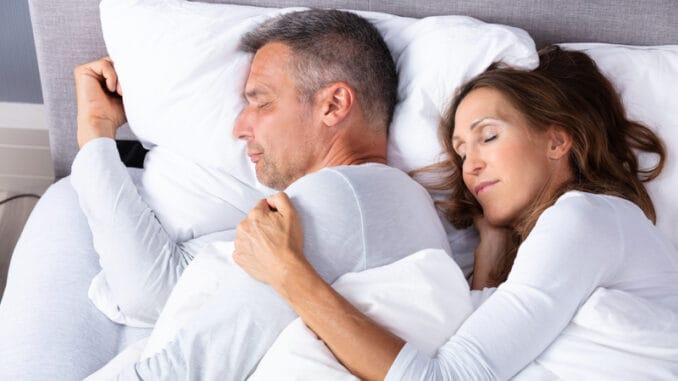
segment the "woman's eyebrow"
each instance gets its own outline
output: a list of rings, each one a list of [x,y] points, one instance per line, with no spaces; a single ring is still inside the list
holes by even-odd
[[[479,124],[485,121],[490,120],[499,121],[499,119],[492,117],[484,117],[475,121],[470,125],[469,130],[471,130],[471,131]],[[462,139],[458,136],[453,136],[452,139],[453,142]]]
[[[493,117],[484,117],[475,121],[470,125],[469,130],[473,130],[477,125],[484,121],[489,120],[499,120]]]

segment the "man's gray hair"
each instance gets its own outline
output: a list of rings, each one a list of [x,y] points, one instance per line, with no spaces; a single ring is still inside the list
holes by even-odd
[[[255,53],[268,43],[279,42],[285,44],[292,50],[294,75],[301,100],[308,103],[312,102],[317,91],[334,82],[345,82],[354,89],[358,101],[366,116],[376,127],[388,131],[397,98],[398,79],[393,59],[387,46],[377,29],[367,20],[353,13],[335,10],[312,9],[284,14],[268,20],[252,31],[244,35],[240,43],[240,49],[247,52]]]

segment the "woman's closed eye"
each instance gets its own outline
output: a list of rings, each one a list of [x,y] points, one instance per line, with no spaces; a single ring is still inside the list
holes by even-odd
[[[497,139],[500,129],[501,128],[494,123],[489,123],[484,125],[480,126],[479,137],[479,141],[482,141],[484,143],[488,143]]]
[[[463,142],[458,144],[453,148],[455,154],[460,158],[460,163],[461,161],[462,165],[466,158],[465,148],[465,144]]]

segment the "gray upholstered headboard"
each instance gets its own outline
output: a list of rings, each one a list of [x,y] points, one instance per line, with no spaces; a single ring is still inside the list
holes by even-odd
[[[507,24],[523,28],[532,35],[538,46],[562,42],[603,42],[640,45],[678,44],[678,3],[674,0],[582,0],[563,1],[559,0],[516,0],[508,2],[501,0],[357,0],[250,0],[232,1],[214,0],[208,2],[245,4],[277,7],[306,6],[377,11],[412,17],[449,14],[469,15],[488,22]],[[50,137],[51,150],[57,179],[69,174],[71,163],[77,151],[75,128],[76,113],[72,71],[76,64],[87,62],[107,54],[101,34],[98,7],[99,0],[29,0],[30,8]],[[117,135],[122,139],[135,139],[126,127]]]

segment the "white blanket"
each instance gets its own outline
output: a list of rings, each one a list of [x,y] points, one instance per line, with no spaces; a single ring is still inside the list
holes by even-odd
[[[678,314],[668,308],[628,293],[612,289],[598,288],[578,311],[566,328],[550,346],[532,363],[516,376],[515,380],[585,380],[678,380]]]
[[[603,380],[641,380],[674,379],[678,376],[678,313],[625,292],[598,288],[580,309],[566,329],[537,359],[516,376],[517,380],[590,379]],[[458,267],[450,257],[441,250],[423,250],[392,264],[358,273],[345,274],[332,286],[371,318],[422,350],[432,355],[453,334],[473,309],[468,286]],[[218,286],[220,268],[235,266],[231,259],[232,245],[228,243],[214,244],[187,269],[169,300],[148,342],[143,341],[133,345],[89,379],[100,380],[113,378],[121,369],[160,350],[191,317]],[[336,359],[325,345],[297,318],[280,335],[261,361],[250,380],[357,380]]]
[[[516,376],[514,380],[678,380],[678,313],[625,292],[599,288],[591,296],[556,340],[535,360]],[[417,267],[412,288],[403,298],[398,298],[385,289],[384,298],[358,301],[357,306],[371,317],[420,349],[432,354],[461,324],[460,313],[453,305],[443,306],[442,296],[424,289],[435,289],[447,291],[446,298],[458,298],[457,305],[462,309],[468,305],[465,288],[443,276],[452,264],[448,258],[424,251],[416,254],[389,267],[381,268],[361,279],[355,279],[356,274],[346,275],[334,286],[356,304],[355,298],[375,298],[356,291],[370,289],[369,294],[375,293],[381,295],[380,289],[387,286],[386,280],[411,279],[398,272],[410,267]],[[250,380],[357,380],[334,357],[327,347],[297,318],[283,332],[266,355]],[[439,326],[433,325],[437,322],[445,322]]]
[[[382,325],[431,354],[451,336],[472,310],[467,283],[459,267],[443,250],[423,250],[392,264],[358,273],[347,273],[335,282],[334,287],[362,311]],[[207,246],[185,271],[170,297],[148,340],[140,341],[129,347],[103,368],[88,378],[88,380],[105,380],[114,378],[125,368],[160,351],[197,312],[218,289],[225,269],[236,266],[231,257],[233,247],[231,242],[217,242]],[[256,370],[253,379],[279,379],[283,377],[313,379],[335,376],[339,379],[353,378],[346,369],[338,363],[332,354],[298,318],[283,331]]]

